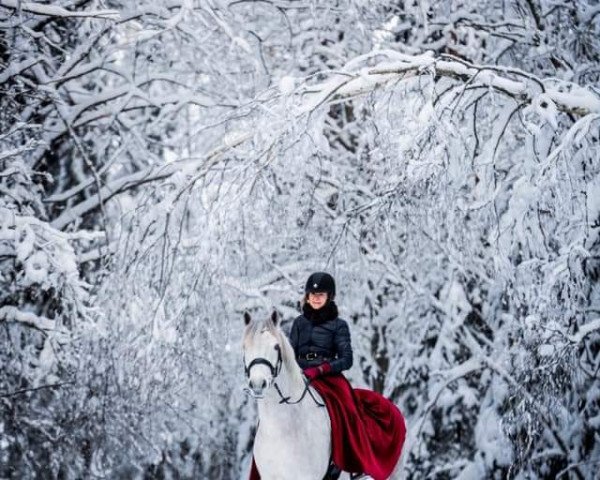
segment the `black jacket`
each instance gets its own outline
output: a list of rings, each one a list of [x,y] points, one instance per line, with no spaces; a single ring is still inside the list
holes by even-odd
[[[350,368],[353,362],[353,355],[348,324],[337,316],[337,308],[334,303],[330,302],[327,307],[316,312],[305,304],[304,315],[301,315],[294,320],[290,333],[290,342],[295,352],[298,363],[303,368],[319,365],[325,361],[329,362],[332,368],[332,373],[339,373]],[[307,359],[306,354],[311,354],[314,359]]]

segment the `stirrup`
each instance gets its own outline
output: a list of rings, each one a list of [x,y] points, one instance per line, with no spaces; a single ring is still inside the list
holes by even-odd
[[[336,465],[335,465],[332,460],[329,465],[328,469],[323,480],[337,480],[340,476],[342,472],[342,470]]]

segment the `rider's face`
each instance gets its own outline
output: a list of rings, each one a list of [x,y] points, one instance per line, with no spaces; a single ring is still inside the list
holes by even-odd
[[[310,292],[308,296],[307,300],[309,304],[314,310],[318,310],[326,304],[327,300],[327,292]]]

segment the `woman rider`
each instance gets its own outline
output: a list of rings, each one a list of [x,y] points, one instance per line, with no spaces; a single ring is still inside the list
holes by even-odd
[[[389,477],[398,461],[405,438],[406,429],[402,415],[395,405],[378,393],[363,389],[354,389],[341,373],[352,366],[353,355],[348,324],[338,316],[338,310],[334,300],[336,292],[334,279],[329,273],[316,272],[310,275],[306,283],[302,314],[294,320],[290,333],[290,341],[298,362],[306,376],[325,401],[331,422],[332,432],[332,461],[325,479],[338,479],[342,469],[357,474],[366,473],[376,480],[382,480]]]
[[[333,278],[330,274],[322,272],[315,272],[308,278],[305,288],[305,295],[303,305],[303,315],[298,316],[293,323],[290,334],[290,341],[300,366],[304,371],[306,377],[312,380],[322,375],[331,373],[335,374],[351,368],[353,361],[353,355],[349,330],[347,323],[338,316],[338,310],[334,301],[335,295],[335,283]]]

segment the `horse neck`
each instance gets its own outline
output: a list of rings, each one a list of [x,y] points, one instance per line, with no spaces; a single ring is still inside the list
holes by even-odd
[[[306,386],[302,372],[295,362],[291,361],[283,361],[281,371],[274,381],[277,385],[281,393],[284,397],[289,397],[290,402],[295,402],[301,398],[305,390]],[[265,400],[264,404],[269,406],[276,405],[289,408],[291,405],[280,404],[281,398],[274,385],[269,390],[265,396]],[[304,400],[297,405],[305,403]]]

